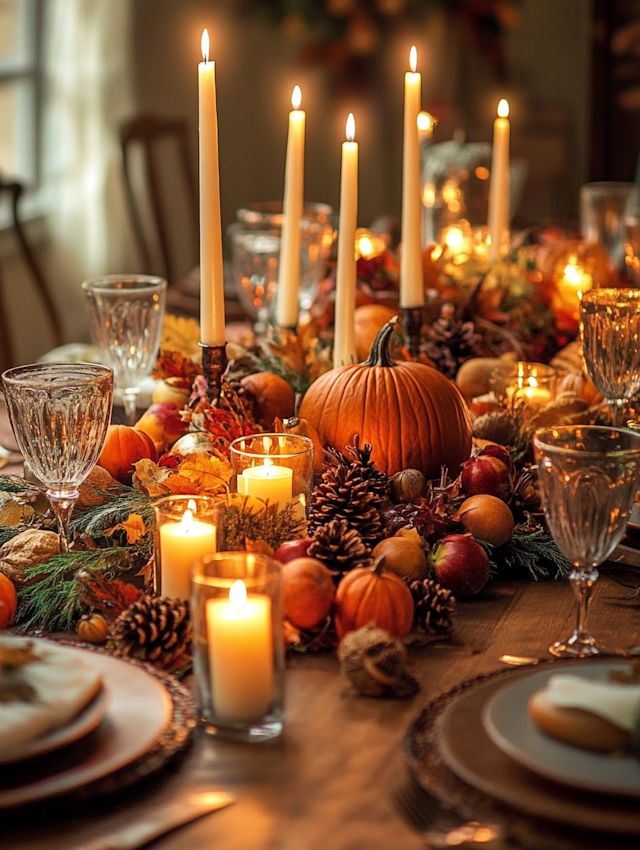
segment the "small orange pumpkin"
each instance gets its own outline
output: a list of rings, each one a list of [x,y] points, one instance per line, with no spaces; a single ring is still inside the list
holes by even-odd
[[[12,624],[15,616],[17,605],[17,593],[14,584],[2,573],[0,573],[0,629],[3,629]]]
[[[247,376],[241,380],[242,387],[255,399],[256,407],[255,414],[258,421],[266,427],[271,428],[276,417],[283,419],[293,416],[295,395],[293,390],[289,383],[279,376],[270,372],[259,372]]]
[[[109,632],[109,627],[105,618],[100,613],[84,614],[78,622],[76,630],[80,639],[88,643],[93,644],[100,645],[106,642]]]
[[[404,581],[391,571],[384,569],[384,556],[376,559],[373,566],[356,568],[347,573],[338,586],[335,599],[335,627],[340,640],[349,632],[354,631],[372,622],[379,628],[400,639],[406,636],[412,625],[414,613],[414,604],[412,595]]]
[[[569,372],[560,381],[557,390],[558,395],[568,392],[576,394],[591,406],[597,405],[603,401],[603,396],[596,388],[589,376],[581,372]]]
[[[322,443],[344,452],[358,433],[362,443],[370,443],[373,447],[372,461],[389,476],[408,468],[418,469],[428,478],[439,476],[444,465],[455,478],[461,464],[469,458],[472,444],[472,430],[470,416],[461,394],[454,384],[434,368],[415,362],[394,362],[389,355],[389,342],[396,323],[395,317],[381,329],[373,343],[369,358],[365,363],[343,366],[326,373],[314,382],[306,393],[299,413],[316,429]]]
[[[126,425],[109,425],[104,446],[97,464],[102,467],[121,483],[131,484],[133,473],[133,464],[142,459],[157,460],[157,452],[153,441],[145,432]]]

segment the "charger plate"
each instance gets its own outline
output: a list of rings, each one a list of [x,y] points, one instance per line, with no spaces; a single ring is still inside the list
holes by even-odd
[[[612,846],[637,850],[640,833],[640,808],[637,800],[595,793],[564,786],[536,774],[512,759],[492,742],[482,725],[482,715],[486,705],[505,685],[522,680],[541,670],[540,666],[533,668],[504,670],[468,681],[437,697],[425,707],[408,728],[404,742],[407,761],[418,782],[447,806],[453,808],[466,818],[497,822],[525,848],[564,850],[609,850]],[[556,672],[569,671],[578,673],[583,660],[543,662],[543,667]]]
[[[158,671],[150,665],[118,658],[104,651],[58,644],[101,671],[110,700],[105,717],[96,729],[81,739],[54,752],[11,765],[0,772],[0,809],[8,809],[71,795],[74,799],[112,792],[133,783],[159,769],[188,744],[194,725],[194,706],[192,694],[172,677]]]

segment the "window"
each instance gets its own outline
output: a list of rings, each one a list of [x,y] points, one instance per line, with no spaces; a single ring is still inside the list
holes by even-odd
[[[38,152],[38,126],[37,113],[39,75],[38,70],[38,53],[40,0],[0,0],[0,171],[6,176],[17,178],[32,188],[36,185],[38,176],[37,158]]]

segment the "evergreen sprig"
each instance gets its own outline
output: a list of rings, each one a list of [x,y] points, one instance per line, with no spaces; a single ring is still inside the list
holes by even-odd
[[[38,489],[29,483],[16,476],[0,475],[0,492],[11,493],[21,493],[28,489]]]
[[[74,518],[71,523],[72,532],[83,534],[88,534],[93,537],[100,536],[108,529],[126,520],[132,512],[139,514],[148,528],[153,526],[154,519],[153,510],[153,500],[148,496],[133,488],[127,487],[121,487],[110,501],[103,505],[88,508]]]
[[[234,503],[226,505],[224,530],[225,536],[225,549],[232,551],[245,550],[247,539],[254,541],[264,541],[275,551],[283,542],[300,537],[305,533],[306,521],[295,515],[294,506],[289,504],[279,511],[277,504],[267,504],[263,511],[257,512],[249,507],[247,498],[240,504]]]
[[[82,551],[74,551],[56,556],[45,563],[28,567],[25,571],[25,576],[30,583],[19,591],[19,622],[22,630],[39,629],[51,631],[71,631],[82,609],[81,602],[84,590],[76,575],[81,570],[91,573],[101,573],[101,577],[108,581],[118,577],[132,567],[133,547],[109,547],[111,548]]]
[[[510,539],[504,546],[497,548],[479,540],[488,555],[497,579],[528,578],[536,581],[541,580],[567,578],[571,569],[571,564],[559,550],[554,540],[545,529],[541,527],[533,530],[515,529]]]

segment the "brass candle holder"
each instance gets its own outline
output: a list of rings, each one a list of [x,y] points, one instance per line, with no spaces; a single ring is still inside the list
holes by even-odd
[[[421,333],[424,312],[422,307],[416,307],[412,308],[402,308],[402,318],[405,331],[406,346],[412,359],[417,359],[420,353]]]
[[[203,343],[198,343],[202,349],[202,367],[207,386],[206,395],[211,406],[217,406],[222,394],[222,390],[223,376],[226,370],[228,363],[226,352],[226,343],[219,345],[207,345]]]

